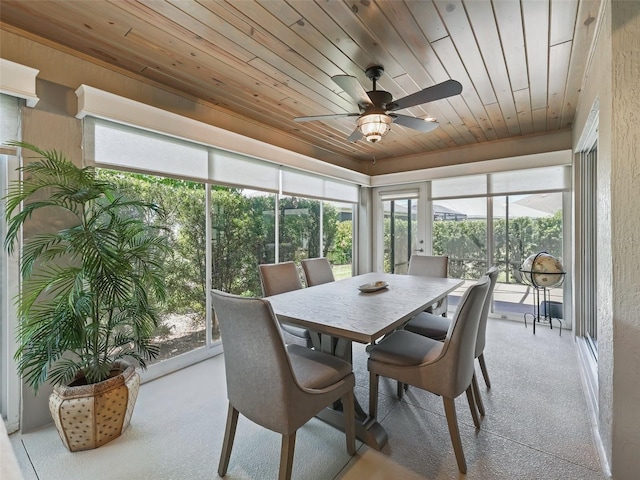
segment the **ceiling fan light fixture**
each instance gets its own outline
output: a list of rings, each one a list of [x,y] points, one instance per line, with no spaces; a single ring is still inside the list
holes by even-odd
[[[367,114],[360,117],[357,122],[357,126],[367,141],[374,143],[378,142],[389,130],[392,119],[389,115],[383,114]]]

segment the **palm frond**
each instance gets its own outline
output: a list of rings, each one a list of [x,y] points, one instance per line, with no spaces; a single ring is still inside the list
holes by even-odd
[[[142,367],[158,353],[158,347],[150,341],[160,318],[154,302],[165,300],[164,271],[164,257],[170,253],[166,238],[168,230],[148,225],[146,219],[153,217],[155,221],[164,218],[164,212],[155,204],[137,201],[120,195],[109,182],[97,178],[94,168],[78,168],[57,151],[47,151],[24,142],[10,142],[14,146],[33,151],[39,159],[22,167],[23,180],[12,184],[6,196],[8,229],[4,244],[8,251],[13,251],[21,229],[37,212],[54,209],[71,213],[77,223],[53,233],[43,233],[30,237],[23,247],[21,270],[23,287],[18,299],[19,328],[18,333],[19,347],[16,356],[18,367],[26,382],[36,390],[46,379],[56,383],[68,382],[82,370],[89,383],[107,379],[113,360],[126,357],[138,361]]]

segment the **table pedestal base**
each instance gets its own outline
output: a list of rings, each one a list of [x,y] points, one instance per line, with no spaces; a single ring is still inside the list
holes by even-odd
[[[368,446],[377,450],[381,450],[388,440],[387,431],[374,419],[368,416],[363,420],[356,418],[355,423],[356,437]],[[344,431],[344,419],[342,411],[337,410],[330,408],[326,408],[317,415],[316,417],[338,429]]]
[[[356,438],[360,440],[372,448],[379,450],[386,445],[388,439],[386,430],[377,422],[375,418],[371,418],[364,410],[356,398],[354,398],[356,414]],[[350,340],[334,337],[330,335],[313,333],[311,337],[315,349],[346,361],[353,364],[353,346]],[[339,400],[330,408],[326,408],[319,413],[316,417],[334,427],[344,431],[344,416],[342,412],[342,405]]]

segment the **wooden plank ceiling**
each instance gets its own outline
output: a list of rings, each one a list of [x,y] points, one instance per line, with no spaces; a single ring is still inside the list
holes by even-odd
[[[571,128],[600,0],[437,0],[318,0],[257,1],[131,0],[40,1],[2,0],[1,21],[197,98],[285,132],[303,142],[315,145],[319,158],[330,161],[332,154],[364,161],[404,156]],[[330,77],[337,75],[355,75],[367,91],[372,85],[363,72],[371,65],[383,65],[385,73],[377,85],[396,99],[452,78],[464,86],[461,94],[397,112],[407,115],[436,118],[440,126],[431,133],[423,133],[393,124],[390,133],[376,144],[346,141],[355,127],[356,117],[301,123],[293,122],[293,117],[358,112],[357,104]]]

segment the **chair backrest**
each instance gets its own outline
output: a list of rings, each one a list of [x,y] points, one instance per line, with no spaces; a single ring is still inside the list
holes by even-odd
[[[287,408],[290,391],[297,386],[280,328],[270,304],[266,300],[232,295],[212,289],[211,299],[220,328],[224,352],[228,401],[242,414],[256,423],[279,433],[287,422]]]
[[[307,287],[318,285],[335,281],[331,266],[329,262],[324,256],[320,258],[306,259],[301,260],[302,269],[303,269],[306,281]]]
[[[437,256],[415,255],[411,255],[407,274],[412,275],[432,277],[439,277],[446,278],[448,275],[448,256]]]
[[[487,276],[483,276],[473,285],[466,290],[457,308],[443,346],[440,358],[443,382],[442,386],[443,390],[441,394],[450,398],[455,398],[467,389],[470,384],[474,371],[475,349],[479,323],[483,307],[491,283]]]
[[[485,347],[486,339],[486,329],[489,311],[492,301],[492,297],[499,273],[498,267],[492,266],[485,275],[489,277],[490,285],[482,311],[479,324],[478,331],[475,353],[476,358],[482,354]]]
[[[290,261],[276,264],[263,264],[259,265],[259,269],[263,294],[265,297],[303,288],[298,270],[294,262]]]
[[[448,256],[438,256],[412,255],[410,258],[408,272],[409,275],[446,278],[448,275]],[[437,315],[446,315],[448,308],[448,299],[445,297],[440,300],[426,310]]]

